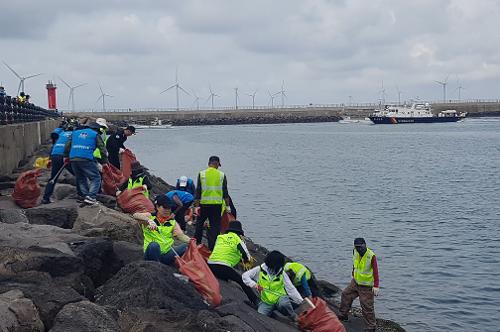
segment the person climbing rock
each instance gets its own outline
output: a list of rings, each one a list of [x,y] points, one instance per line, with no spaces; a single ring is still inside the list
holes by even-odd
[[[131,189],[142,186],[145,190],[144,195],[149,198],[150,194],[150,190],[152,189],[152,185],[147,175],[144,170],[144,168],[138,161],[134,161],[131,165],[131,175],[129,179],[120,186],[118,191],[115,193],[117,197],[123,190],[127,189]]]
[[[174,216],[175,214],[175,219],[180,226],[183,231],[187,230],[186,229],[186,223],[185,216],[186,212],[191,206],[194,200],[193,195],[186,191],[177,190],[173,190],[166,193],[167,198],[172,201],[172,209]]]
[[[284,265],[284,270],[287,274],[294,285],[302,296],[305,297],[311,298],[314,296],[320,296],[319,288],[316,284],[315,280],[310,270],[304,265],[298,262],[289,262]]]
[[[106,147],[108,154],[109,162],[117,168],[120,169],[120,153],[124,152],[126,148],[124,144],[128,137],[135,134],[135,126],[129,126],[124,129],[120,128],[114,133],[110,134],[106,143]]]

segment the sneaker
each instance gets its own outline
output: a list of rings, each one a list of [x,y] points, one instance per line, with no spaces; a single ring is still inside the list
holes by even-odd
[[[42,199],[41,204],[50,204],[53,202],[49,199]]]
[[[341,321],[348,321],[348,315],[344,315],[340,314],[336,316],[339,317],[337,318]]]
[[[90,205],[94,205],[98,204],[98,201],[95,199],[88,196],[87,195],[83,201],[85,203]]]

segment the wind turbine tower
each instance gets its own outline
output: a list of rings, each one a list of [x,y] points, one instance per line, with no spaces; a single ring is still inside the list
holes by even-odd
[[[33,75],[25,76],[21,76],[12,68],[5,62],[3,62],[8,69],[17,77],[20,81],[18,88],[17,94],[18,96],[20,92],[25,92],[25,88],[24,84],[25,80],[41,75],[43,74],[41,73]]]
[[[287,97],[285,93],[284,86],[284,79],[282,82],[281,90],[276,93],[275,95],[281,95],[281,107],[284,107],[284,101],[285,97]]]
[[[200,98],[193,89],[192,92],[192,93],[194,97],[193,105],[196,104],[197,110],[201,109],[199,107],[199,102]]]
[[[252,109],[256,108],[255,107],[255,96],[257,92],[257,90],[252,94],[246,94],[252,98]]]
[[[58,78],[69,88],[68,107],[68,109],[71,103],[71,110],[74,111],[75,109],[74,93],[75,89],[76,89],[83,86],[87,84],[88,83],[84,83],[73,86],[71,86],[65,81],[60,77]]]
[[[190,95],[184,88],[182,88],[178,82],[178,69],[176,68],[175,82],[173,85],[166,89],[161,92],[160,94],[162,94],[173,88],[177,89],[176,90],[176,110],[179,111],[179,90],[183,91],[185,94]]]
[[[101,82],[98,82],[101,93],[101,94],[97,100],[96,99],[96,103],[100,101],[102,98],[102,109],[104,113],[105,111],[105,97],[112,97],[114,96],[104,93],[104,92],[100,83]]]
[[[436,81],[438,80],[434,81],[438,84],[442,85],[443,89],[443,102],[446,102],[446,89],[448,82],[449,74],[444,81]]]
[[[235,89],[234,87],[235,93],[235,108],[237,111],[238,107],[238,101],[239,97],[238,92],[238,87],[236,87]]]
[[[271,108],[274,108],[274,100],[277,94],[278,94],[280,93],[272,94],[271,93],[268,89],[268,93],[270,97],[270,102]]]
[[[213,92],[210,85],[209,84],[209,89],[210,93],[209,98],[208,96],[207,101],[211,99],[211,108],[214,109],[214,97],[220,97],[220,96]]]

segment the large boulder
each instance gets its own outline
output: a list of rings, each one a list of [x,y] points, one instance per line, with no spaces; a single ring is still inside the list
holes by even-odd
[[[89,206],[78,208],[78,216],[72,228],[81,235],[90,236],[105,236],[116,241],[126,241],[128,242],[142,244],[142,232],[136,220],[130,216],[97,204],[96,206]]]
[[[94,332],[92,331],[107,332],[119,332],[120,328],[114,318],[102,307],[94,303],[87,301],[82,301],[80,302],[67,304],[59,312],[55,318],[53,327],[50,332],[83,331]]]
[[[16,289],[0,294],[0,331],[35,331],[44,332],[44,326],[41,320],[37,309],[31,300],[24,297],[23,291]]]
[[[31,224],[46,225],[51,225],[67,229],[71,229],[77,217],[77,204],[73,201],[65,200],[46,205],[41,205],[37,207],[26,210],[26,214]]]

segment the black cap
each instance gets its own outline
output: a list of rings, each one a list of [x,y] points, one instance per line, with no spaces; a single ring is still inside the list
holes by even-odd
[[[235,220],[229,223],[229,227],[227,228],[226,233],[231,232],[233,232],[240,235],[244,235],[244,231],[243,231],[241,222],[237,220]]]
[[[365,239],[363,238],[356,238],[354,241],[354,246],[366,244]]]
[[[220,160],[218,156],[210,156],[209,161],[208,163],[210,164],[215,162],[219,163],[220,166],[220,163],[221,165]]]
[[[135,133],[136,132],[136,128],[133,126],[130,125],[126,127],[126,130],[129,130],[131,133]]]
[[[160,195],[156,196],[155,200],[155,204],[164,208],[170,208],[174,205],[172,203],[165,194]]]

